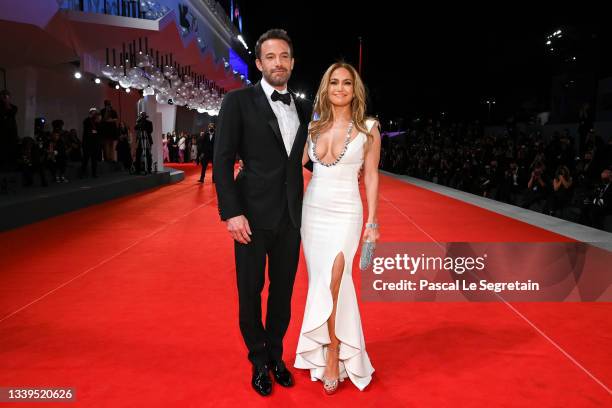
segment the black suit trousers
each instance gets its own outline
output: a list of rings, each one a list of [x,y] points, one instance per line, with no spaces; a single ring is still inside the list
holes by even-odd
[[[213,155],[211,154],[205,154],[201,155],[201,163],[202,167],[201,169],[200,180],[204,180],[206,171],[209,163],[212,163]]]
[[[234,240],[239,302],[239,323],[241,332],[248,349],[248,358],[255,365],[260,366],[272,361],[281,361],[283,352],[283,339],[289,324],[291,313],[291,299],[297,266],[299,260],[300,232],[291,222],[286,204],[283,204],[284,212],[278,225],[272,229],[252,229],[251,242],[245,245]],[[262,322],[261,294],[265,280],[266,257],[267,257],[269,286],[265,327]]]

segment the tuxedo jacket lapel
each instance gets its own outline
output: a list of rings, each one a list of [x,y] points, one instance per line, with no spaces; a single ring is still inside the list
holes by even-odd
[[[258,108],[261,112],[265,121],[267,122],[272,129],[275,136],[279,144],[279,146],[285,154],[287,156],[285,147],[280,129],[277,118],[269,104],[268,100],[262,87],[260,83],[254,86],[255,98],[255,103]]]
[[[297,148],[301,146],[301,148],[297,150],[301,156],[303,152],[303,148],[305,141],[299,136],[303,134],[303,127],[308,125],[309,122],[303,107],[301,103],[298,102],[298,98],[292,93],[293,100],[296,107],[296,109],[300,123],[297,132],[295,136],[293,145],[291,150],[289,156],[293,155]]]

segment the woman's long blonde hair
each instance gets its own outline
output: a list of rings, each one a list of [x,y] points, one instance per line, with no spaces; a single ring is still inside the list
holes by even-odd
[[[359,74],[353,66],[344,62],[336,62],[327,69],[321,81],[315,100],[313,111],[313,117],[311,122],[309,131],[310,135],[317,135],[330,127],[334,120],[331,105],[328,94],[328,90],[332,74],[339,68],[344,68],[348,70],[353,79],[353,83],[354,97],[351,103],[351,115],[354,126],[358,131],[362,132],[367,136],[368,144],[372,142],[373,138],[372,134],[367,130],[366,122],[366,96],[365,87]]]

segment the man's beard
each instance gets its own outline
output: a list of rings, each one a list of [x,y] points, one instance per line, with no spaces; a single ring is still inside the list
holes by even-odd
[[[264,70],[264,77],[269,84],[273,86],[285,86],[287,83],[290,77],[291,73],[291,71],[280,72],[281,76],[273,76],[272,72],[266,73]]]

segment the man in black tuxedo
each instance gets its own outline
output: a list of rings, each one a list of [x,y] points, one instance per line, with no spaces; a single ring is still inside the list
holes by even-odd
[[[289,323],[292,290],[299,257],[301,212],[303,191],[302,158],[312,106],[306,106],[288,92],[287,86],[294,64],[292,43],[285,30],[270,30],[261,36],[256,45],[256,65],[264,76],[256,86],[233,91],[225,95],[218,119],[213,164],[220,214],[234,240],[239,304],[239,319],[241,332],[249,352],[248,357],[253,365],[252,387],[261,395],[269,395],[272,388],[270,369],[278,384],[286,387],[293,386],[293,377],[282,361],[283,339]],[[264,285],[266,256],[268,261],[269,289],[265,327],[262,323],[261,294]],[[234,165],[237,153],[243,162],[243,168],[234,181]]]
[[[178,155],[178,148],[179,138],[174,131],[172,135],[169,139],[168,142],[169,150],[170,162],[174,163],[178,163],[179,162]]]
[[[99,131],[101,120],[101,116],[96,108],[91,108],[89,111],[89,116],[83,121],[83,135],[82,142],[83,156],[81,168],[81,178],[85,175],[88,162],[91,159],[91,174],[93,178],[97,178],[97,163],[100,159],[102,146],[102,140]]]
[[[206,132],[202,132],[198,140],[198,153],[199,157],[202,167],[201,171],[201,175],[198,181],[203,183],[206,171],[209,163],[213,162],[214,145],[215,135],[215,127],[214,123],[209,123],[208,128]],[[214,173],[213,175],[213,183],[214,181]]]

